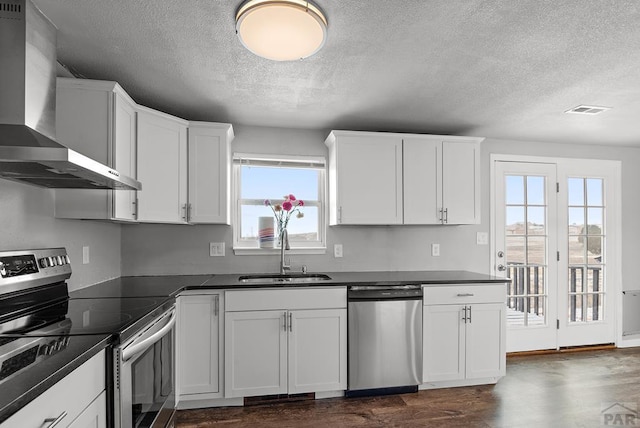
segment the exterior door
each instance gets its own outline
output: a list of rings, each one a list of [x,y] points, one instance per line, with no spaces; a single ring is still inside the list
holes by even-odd
[[[557,217],[556,166],[552,164],[497,161],[495,165],[495,262],[494,267],[496,275],[512,278],[507,288],[507,352],[547,349],[555,349],[557,345],[557,272],[558,268],[557,253]]]
[[[619,258],[615,256],[615,243],[620,241],[616,228],[615,214],[617,210],[615,204],[616,180],[610,164],[602,161],[584,161],[579,164],[566,166],[560,170],[560,182],[561,194],[566,193],[566,202],[559,211],[559,223],[565,228],[559,236],[560,260],[559,271],[560,282],[567,285],[559,297],[558,326],[558,344],[561,347],[610,343],[615,342],[615,275]]]

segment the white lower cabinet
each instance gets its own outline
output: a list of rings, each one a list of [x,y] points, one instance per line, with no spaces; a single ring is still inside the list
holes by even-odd
[[[243,291],[230,291],[226,293],[225,332],[225,398],[280,394],[289,394],[346,390],[347,343],[346,288],[336,287],[331,289],[290,289]]]
[[[425,287],[424,292],[423,331],[423,382],[438,386],[438,382],[452,382],[447,385],[463,385],[467,382],[471,384],[483,379],[495,382],[500,377],[505,375],[506,362],[505,333],[506,326],[505,313],[506,290],[503,284],[479,284],[475,285]]]
[[[80,366],[2,423],[1,428],[52,426],[57,420],[56,427],[90,428],[106,428],[105,373],[105,352],[102,351]]]
[[[180,402],[216,398],[222,398],[221,380],[223,371],[222,366],[222,325],[220,321],[223,293],[219,292],[206,293],[199,290],[198,294],[187,294],[178,296],[178,326],[177,330],[178,352],[177,364],[178,394]]]

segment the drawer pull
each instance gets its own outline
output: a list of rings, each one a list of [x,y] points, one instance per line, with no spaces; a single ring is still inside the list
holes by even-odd
[[[44,424],[50,424],[45,427],[47,428],[53,428],[57,426],[67,415],[67,411],[63,411],[57,418],[48,418],[44,420]]]
[[[470,297],[474,296],[474,293],[458,293],[457,296],[460,297]]]

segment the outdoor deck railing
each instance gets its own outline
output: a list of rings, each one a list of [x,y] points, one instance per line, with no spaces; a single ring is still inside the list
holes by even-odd
[[[519,312],[525,312],[544,317],[545,309],[545,289],[547,285],[542,282],[545,278],[544,271],[544,266],[528,266],[517,263],[507,263],[507,269],[508,277],[512,280],[507,286],[508,297],[507,302],[508,307]],[[599,320],[600,296],[600,275],[601,267],[589,266],[585,275],[583,267],[570,267],[569,301],[570,321],[578,321],[578,299],[584,294],[592,295],[592,320]],[[579,282],[583,284],[583,290],[577,295]],[[586,291],[588,281],[592,282],[592,290]]]

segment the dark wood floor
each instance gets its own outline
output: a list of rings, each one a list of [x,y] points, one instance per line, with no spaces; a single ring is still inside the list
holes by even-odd
[[[417,393],[370,398],[342,398],[242,407],[178,411],[178,427],[324,427],[547,427],[603,427],[602,412],[610,402],[627,403],[633,408],[640,405],[640,348],[626,349],[509,357],[507,364],[507,375],[495,385],[422,391]],[[635,423],[640,427],[640,419]]]

